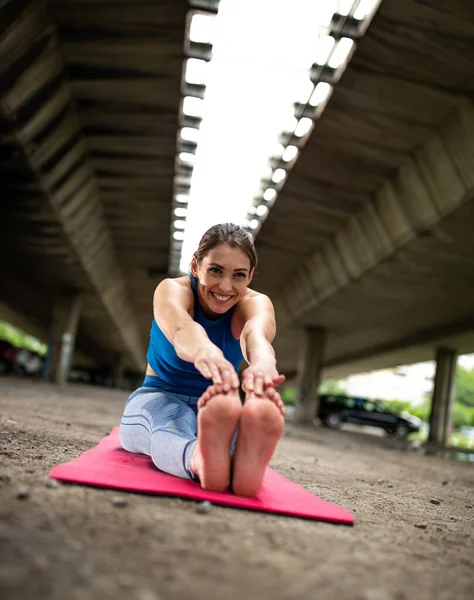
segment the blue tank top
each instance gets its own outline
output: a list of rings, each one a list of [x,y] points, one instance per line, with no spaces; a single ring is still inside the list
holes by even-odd
[[[212,382],[202,376],[192,363],[179,358],[173,346],[168,340],[153,318],[150,336],[150,342],[147,354],[147,361],[157,376],[146,376],[143,385],[155,387],[162,391],[167,391],[179,394],[198,397],[202,395]],[[205,315],[199,302],[197,289],[198,281],[194,276],[190,276],[191,287],[194,298],[194,314],[193,319],[204,328],[210,340],[223,351],[225,357],[234,367],[237,371],[243,358],[239,340],[232,337],[231,324],[234,307],[216,318],[210,318]]]

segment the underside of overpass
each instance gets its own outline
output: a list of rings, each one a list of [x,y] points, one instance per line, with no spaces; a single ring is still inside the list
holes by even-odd
[[[260,262],[254,286],[274,299],[279,326],[275,345],[281,371],[295,373],[305,328],[324,328],[327,340],[323,360],[325,372],[331,376],[433,358],[436,346],[454,347],[458,352],[474,352],[474,133],[474,6],[467,0],[455,0],[447,7],[442,1],[386,0],[381,6],[305,146],[256,239]],[[176,2],[73,0],[63,1],[13,0],[0,5],[0,218],[2,223],[0,277],[0,315],[47,341],[58,296],[65,293],[81,297],[82,307],[77,334],[77,350],[101,364],[111,364],[123,353],[130,369],[143,370],[154,287],[168,274],[173,186],[188,4]]]

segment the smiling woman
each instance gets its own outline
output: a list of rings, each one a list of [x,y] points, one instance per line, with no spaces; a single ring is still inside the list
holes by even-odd
[[[231,484],[234,494],[256,496],[260,490],[265,469],[273,453],[284,426],[284,407],[276,388],[285,378],[277,372],[275,355],[272,345],[276,328],[273,306],[269,298],[249,288],[258,261],[252,239],[243,229],[231,223],[213,226],[205,233],[192,259],[191,275],[162,281],[155,291],[153,306],[154,313],[147,356],[148,364],[143,385],[131,395],[127,402],[120,426],[121,443],[127,451],[148,454],[159,469],[180,477],[198,480],[205,489],[224,492]],[[246,394],[244,406],[240,403],[238,369],[243,358],[249,363],[242,376],[242,387]]]

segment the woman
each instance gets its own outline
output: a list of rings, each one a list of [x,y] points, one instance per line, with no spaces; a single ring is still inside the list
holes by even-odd
[[[271,344],[275,335],[275,318],[272,304],[268,297],[248,288],[253,276],[257,260],[253,242],[244,230],[232,223],[213,226],[205,233],[191,262],[191,276],[163,280],[156,289],[153,302],[154,314],[147,357],[148,363],[143,386],[130,395],[120,424],[120,439],[124,449],[149,455],[158,468],[179,477],[199,480],[203,488],[215,491],[224,491],[231,485],[235,495],[256,496],[260,490],[265,470],[284,428],[284,406],[275,388],[285,380],[276,369],[275,354]],[[238,393],[239,383],[237,371],[243,357],[249,363],[242,376],[242,388],[246,394],[243,407]]]

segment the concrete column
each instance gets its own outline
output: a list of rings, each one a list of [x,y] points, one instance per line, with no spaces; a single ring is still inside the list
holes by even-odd
[[[452,409],[454,397],[454,384],[456,371],[457,357],[456,351],[448,348],[438,348],[436,352],[436,369],[433,394],[430,417],[430,427],[428,443],[437,446],[446,446],[448,442],[451,430]]]
[[[64,293],[58,298],[54,307],[51,327],[49,336],[48,355],[44,375],[46,378],[60,385],[64,385],[68,380],[69,371],[74,353],[75,342],[80,313],[82,302],[80,295]]]
[[[300,423],[312,423],[316,416],[316,412],[318,405],[318,391],[322,366],[326,337],[325,331],[320,328],[306,328],[305,333],[303,346],[298,367],[298,378],[296,404],[296,421]]]

